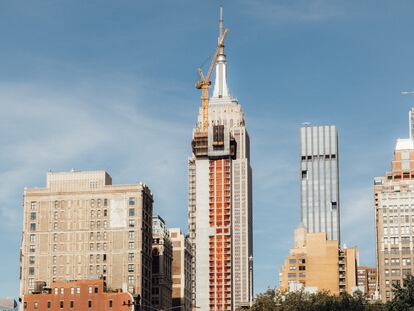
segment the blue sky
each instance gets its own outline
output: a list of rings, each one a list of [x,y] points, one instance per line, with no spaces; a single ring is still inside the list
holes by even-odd
[[[317,124],[335,124],[339,129],[342,242],[360,247],[361,264],[375,264],[372,179],[389,168],[396,138],[408,136],[408,110],[414,103],[414,97],[401,97],[400,90],[414,90],[414,41],[412,37],[414,6],[412,1],[259,0],[215,1],[154,0],[150,1],[0,1],[0,136],[2,148],[0,155],[0,216],[3,220],[0,230],[1,263],[0,268],[0,296],[17,296],[19,268],[23,187],[44,187],[46,171],[106,169],[117,183],[146,182],[154,192],[156,209],[171,227],[186,228],[187,202],[187,158],[190,154],[191,133],[200,103],[200,92],[193,87],[198,75],[196,69],[213,52],[217,33],[218,7],[223,3],[225,25],[231,29],[227,40],[228,80],[231,92],[243,106],[251,141],[251,151],[254,180],[254,228],[255,286],[257,292],[276,285],[280,266],[293,241],[293,231],[299,220],[298,130],[302,122]]]

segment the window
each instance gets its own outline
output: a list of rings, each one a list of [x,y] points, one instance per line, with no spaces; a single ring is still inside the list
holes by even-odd
[[[33,201],[32,201],[30,206],[32,207],[29,209],[33,210],[36,210],[37,204],[37,202]]]
[[[129,227],[135,227],[135,220],[131,219],[129,221]]]
[[[93,292],[93,288],[90,286],[89,285],[88,292],[90,294],[94,293]]]
[[[52,307],[52,303],[53,302],[49,301],[47,303],[47,308],[51,309],[50,308]]]
[[[88,302],[88,308],[91,308],[92,306],[92,302],[90,299]]]
[[[57,267],[55,266],[53,266],[53,275],[56,275],[57,273]],[[56,291],[56,288],[55,289]]]
[[[133,208],[129,208],[129,217],[131,217],[135,216],[135,209]]]
[[[98,287],[95,287],[94,291],[96,295],[98,292]]]
[[[27,302],[24,302],[24,309],[27,309]]]
[[[58,223],[56,222],[54,222],[53,229],[56,230],[58,229]]]
[[[129,205],[135,205],[136,200],[135,199],[134,197],[130,197],[129,200]]]
[[[64,302],[62,301],[60,301],[60,308],[63,309],[64,307]]]
[[[104,199],[104,206],[107,206],[108,204],[108,200],[106,199]]]
[[[56,200],[54,203],[54,207],[57,208],[58,208],[59,204],[60,203]]]
[[[113,301],[111,300],[109,300],[109,308],[112,308],[113,304]]]
[[[36,250],[35,245],[30,245],[29,248],[30,253],[31,252],[35,252]]]
[[[79,294],[80,294],[80,287],[77,287],[76,289],[76,293]]]
[[[107,255],[105,254],[103,254],[103,262],[106,262]]]
[[[29,267],[29,275],[34,275],[35,269],[34,267]]]
[[[28,287],[29,289],[33,289],[34,287],[34,278],[29,278],[28,281]]]
[[[134,242],[129,242],[128,245],[129,250],[130,249],[134,249]]]
[[[30,226],[30,231],[32,231],[32,232],[36,230],[36,224],[35,223],[31,223]]]
[[[35,256],[29,256],[29,264],[35,264]]]
[[[71,287],[70,292],[72,296],[75,292],[75,288],[73,287]]]
[[[107,243],[103,243],[103,250],[106,251],[107,247]]]
[[[134,272],[134,265],[132,264],[128,264],[128,272]]]
[[[90,250],[93,251],[94,247],[93,243],[90,243]]]
[[[128,253],[128,260],[129,262],[134,261],[134,253]]]
[[[54,220],[58,220],[58,213],[56,210],[54,213]]]
[[[104,217],[107,217],[107,209],[104,209]]]
[[[54,288],[54,294],[57,295],[58,295],[59,289],[58,288]]]
[[[39,305],[39,303],[38,302],[34,302],[34,309],[38,309]]]
[[[35,219],[36,221],[36,212],[31,212],[30,215],[30,220],[34,221]]]
[[[70,308],[74,308],[74,301],[70,301]]]
[[[62,289],[60,291],[63,296],[64,293],[64,288],[60,288]]]
[[[134,283],[134,276],[132,275],[128,275],[128,284],[133,285]]]
[[[34,234],[30,234],[30,242],[32,243],[36,242],[36,235]]]

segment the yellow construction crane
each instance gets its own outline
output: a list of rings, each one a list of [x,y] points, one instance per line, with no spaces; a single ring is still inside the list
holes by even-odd
[[[201,100],[202,102],[202,131],[207,133],[208,127],[208,115],[209,93],[209,88],[211,84],[211,76],[218,57],[223,52],[224,46],[224,41],[226,36],[230,29],[225,29],[223,32],[222,11],[220,13],[220,27],[219,38],[217,47],[213,56],[208,70],[206,75],[204,76],[201,68],[198,68],[198,73],[200,77],[200,81],[196,83],[196,88],[202,90]]]

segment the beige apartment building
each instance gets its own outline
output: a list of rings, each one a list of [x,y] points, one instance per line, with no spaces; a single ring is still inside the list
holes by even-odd
[[[72,280],[83,280],[102,277],[110,290],[123,289],[140,298],[143,306],[151,304],[151,281],[152,213],[153,197],[148,187],[143,184],[113,185],[111,177],[104,171],[77,172],[73,170],[69,172],[48,172],[46,187],[25,189],[23,199],[24,216],[21,252],[21,273],[20,294],[24,303],[24,296],[34,291],[36,282],[46,282],[47,287],[53,282]],[[148,310],[144,306],[141,310]]]
[[[152,220],[153,224],[152,230],[153,234],[152,257],[153,262],[152,267],[152,300],[151,309],[167,310],[172,307],[172,265],[173,255],[172,244],[169,236],[169,232],[163,219],[159,216],[153,216]]]
[[[192,261],[191,246],[188,237],[183,234],[179,228],[173,228],[169,230],[173,248],[173,259],[172,272],[173,288],[172,297],[174,310],[187,311],[192,311],[191,278],[191,259]]]
[[[386,301],[392,299],[392,286],[395,284],[402,284],[403,277],[413,273],[412,267],[413,261],[414,207],[414,143],[412,139],[398,139],[396,145],[390,171],[383,176],[374,178],[374,192],[376,231],[376,239],[378,282],[381,300]]]
[[[350,248],[340,249],[337,240],[328,240],[326,232],[312,233],[307,233],[305,226],[299,226],[295,231],[295,238],[294,247],[290,250],[290,254],[286,258],[281,270],[280,277],[280,290],[294,291],[303,290],[313,293],[319,291],[326,290],[334,294],[338,294],[342,292],[351,292],[356,286],[357,252],[357,248]]]

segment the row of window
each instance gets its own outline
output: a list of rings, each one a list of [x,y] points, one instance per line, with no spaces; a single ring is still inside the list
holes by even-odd
[[[75,308],[75,302],[73,301],[69,301],[69,308]],[[39,309],[39,302],[35,301],[33,304],[34,309]],[[60,301],[59,303],[59,307],[60,309],[64,309],[64,301]],[[52,308],[52,301],[48,301],[47,304],[47,308],[50,309]],[[111,300],[109,300],[108,305],[109,309],[113,307],[113,301]],[[88,300],[88,308],[92,308],[93,304],[91,300]],[[28,305],[27,302],[24,302],[24,309],[27,309]]]
[[[95,202],[97,207],[98,207],[102,206],[102,202],[103,200],[103,205],[104,207],[108,206],[108,199],[91,199],[90,201],[90,205],[91,207],[95,207]],[[133,206],[137,205],[136,204],[136,198],[134,197],[129,197],[128,201],[128,205]],[[35,201],[31,201],[30,204],[30,209],[33,211],[37,210],[37,203],[39,203]],[[61,202],[57,200],[55,200],[53,204],[55,208],[59,208],[57,207],[62,206]]]
[[[384,261],[385,265],[389,265],[391,264],[392,266],[396,265],[396,266],[400,265],[400,258],[389,258],[391,259],[385,258]],[[401,261],[402,265],[405,266],[410,266],[411,264],[411,258],[402,258]]]

